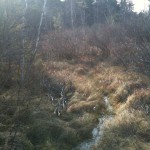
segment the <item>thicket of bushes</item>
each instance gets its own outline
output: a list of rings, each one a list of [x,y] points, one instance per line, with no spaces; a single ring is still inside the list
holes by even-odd
[[[149,45],[150,40],[148,35],[149,33],[149,28],[148,24],[150,24],[149,20],[146,20],[150,17],[144,18],[146,22],[146,26],[144,22],[143,24],[143,17],[139,16],[134,16],[137,18],[133,20],[131,19],[125,24],[121,23],[107,24],[98,24],[91,27],[79,28],[72,30],[65,30],[52,32],[43,37],[42,48],[48,59],[48,55],[52,59],[76,59],[81,56],[86,56],[90,55],[89,63],[93,56],[96,62],[103,60],[111,62],[145,74],[149,75],[150,73],[149,67],[150,63],[150,49],[149,51],[150,43]]]

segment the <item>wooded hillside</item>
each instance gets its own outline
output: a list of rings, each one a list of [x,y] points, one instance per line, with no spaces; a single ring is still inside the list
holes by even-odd
[[[118,1],[114,0],[67,0],[63,1],[57,0],[0,0],[0,149],[9,150],[68,150],[134,150],[140,149],[146,150],[150,150],[150,11],[137,13],[133,11],[134,4],[131,1],[125,0]],[[88,149],[84,145],[89,145]],[[96,129],[96,135],[93,134]]]

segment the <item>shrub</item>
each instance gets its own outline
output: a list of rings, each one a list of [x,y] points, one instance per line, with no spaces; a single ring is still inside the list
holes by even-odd
[[[55,122],[42,121],[42,119],[40,122],[36,122],[29,130],[27,134],[28,139],[30,140],[33,145],[37,145],[42,144],[46,142],[49,137],[50,139],[55,141],[57,138],[58,140],[58,138],[62,132],[62,128],[59,126],[55,124]]]

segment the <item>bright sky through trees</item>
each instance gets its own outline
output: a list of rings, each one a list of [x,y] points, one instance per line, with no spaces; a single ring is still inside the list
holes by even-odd
[[[134,11],[139,12],[144,11],[142,10],[146,11],[145,10],[147,11],[149,6],[149,4],[148,0],[132,0],[132,1],[134,4]]]
[[[139,12],[143,11],[147,11],[149,7],[149,3],[150,4],[148,0],[130,0],[133,2],[134,6],[134,11]],[[66,0],[62,0],[60,1],[64,1]],[[117,0],[119,1],[121,0]]]

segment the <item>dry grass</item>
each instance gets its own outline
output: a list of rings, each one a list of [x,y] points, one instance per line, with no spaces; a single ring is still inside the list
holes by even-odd
[[[116,112],[116,116],[110,121],[106,122],[106,127],[104,130],[104,134],[101,141],[99,143],[94,149],[99,149],[106,150],[110,149],[119,150],[132,150],[141,149],[146,150],[150,149],[150,124],[149,120],[150,106],[150,92],[149,87],[150,83],[149,78],[140,74],[133,72],[126,71],[118,67],[112,67],[108,69],[107,70],[107,76],[109,76],[109,81],[106,86],[105,85],[107,91],[108,90],[110,94],[110,99],[114,107]],[[99,78],[103,81],[103,75],[100,74]]]
[[[89,113],[93,112],[93,107],[97,106],[97,114],[101,113],[105,110],[105,106],[103,102],[103,95],[109,95],[111,104],[115,107],[116,115],[112,120],[108,122],[104,131],[104,136],[97,147],[94,149],[99,149],[106,150],[110,149],[119,150],[133,150],[139,149],[148,150],[150,147],[149,141],[150,137],[150,123],[148,118],[150,109],[149,102],[150,104],[150,92],[148,88],[150,83],[149,78],[141,74],[135,73],[137,72],[128,71],[120,67],[112,66],[107,63],[100,63],[94,67],[89,69],[79,65],[77,66],[70,64],[66,64],[61,72],[61,65],[55,73],[58,75],[58,77],[65,73],[65,69],[69,69],[70,71],[73,70],[69,77],[69,78],[74,84],[76,91],[70,101],[68,108],[68,112],[73,112],[77,113],[82,112],[89,112]],[[79,126],[74,121],[74,126],[80,127]],[[81,73],[79,73],[81,69]],[[57,74],[58,70],[59,74]]]
[[[106,125],[104,130],[104,134],[101,141],[98,144],[95,148],[97,150],[99,149],[104,150],[109,150],[107,149],[116,150],[130,150],[130,149],[134,150],[139,149],[148,150],[150,145],[150,122],[148,118],[146,118],[142,111],[130,111],[124,110],[110,121],[106,122]]]
[[[131,109],[138,110],[139,110],[143,112],[147,115],[149,115],[150,113],[150,90],[148,89],[139,89],[141,90],[134,91],[134,93],[133,94],[128,96],[126,103],[125,103],[122,105],[120,107],[117,111],[118,114],[120,112],[125,109],[133,110]]]
[[[22,90],[19,97],[26,97],[24,105],[19,104],[21,110],[20,113],[20,117],[16,118],[25,126],[22,130],[24,134],[22,135],[29,147],[40,149],[62,149],[68,150],[75,146],[82,141],[91,137],[91,132],[96,123],[97,124],[99,115],[106,112],[106,108],[103,97],[107,95],[110,99],[110,103],[114,106],[114,110],[116,115],[112,120],[107,122],[106,128],[104,131],[104,136],[95,149],[107,150],[111,148],[113,150],[139,149],[139,148],[147,150],[149,149],[149,143],[150,123],[148,119],[150,112],[150,92],[148,88],[150,83],[149,78],[141,74],[136,73],[117,66],[113,66],[106,62],[94,63],[95,60],[89,56],[80,56],[78,59],[55,61],[40,59],[36,62],[35,67],[39,69],[39,70],[33,74],[41,74],[37,78],[38,83],[31,87],[31,91]],[[40,84],[39,79],[41,79],[42,75],[40,68],[42,68],[42,72],[46,73],[46,76],[56,80],[50,83],[55,86],[54,82],[56,81],[61,83],[65,81],[67,83],[72,82],[74,90],[74,94],[70,97],[66,113],[65,110],[59,119],[53,114],[54,108],[45,95],[46,94],[35,88]],[[6,98],[6,104],[16,105],[16,89],[7,91],[0,96],[1,99],[4,95]],[[7,122],[2,122],[2,129],[8,121],[10,126],[16,117],[11,120],[9,114],[5,114],[7,117]],[[16,111],[11,109],[9,112],[14,115]],[[1,106],[1,112],[5,109]],[[60,136],[57,139],[55,133]],[[60,145],[56,145],[59,139]],[[61,132],[57,133],[57,128]],[[37,127],[37,123],[41,128]],[[24,109],[25,106],[29,109]],[[40,139],[42,135],[43,140]],[[10,128],[8,125],[7,129]]]
[[[148,87],[150,82],[149,78],[141,74],[135,73],[137,72],[127,71],[127,70],[117,66],[112,66],[108,63],[99,63],[93,67],[91,68],[87,66],[79,61],[73,64],[68,61],[60,62],[49,62],[48,60],[48,63],[44,63],[45,69],[48,74],[54,78],[60,79],[58,80],[60,81],[64,80],[67,82],[72,82],[76,92],[74,94],[69,104],[69,108],[68,111],[76,111],[83,110],[84,105],[88,110],[91,104],[91,106],[90,110],[94,105],[98,105],[101,110],[102,108],[103,102],[102,100],[104,95],[108,94],[114,106],[119,108],[122,104],[126,102],[129,95],[131,95],[137,90]]]

